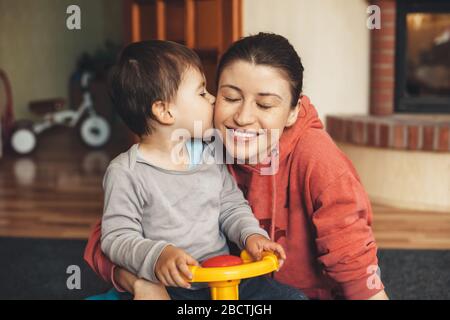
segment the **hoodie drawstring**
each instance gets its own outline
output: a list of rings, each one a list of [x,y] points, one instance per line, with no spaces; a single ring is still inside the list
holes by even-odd
[[[276,212],[276,201],[277,197],[276,190],[276,175],[272,173],[271,178],[272,197],[271,206],[271,221],[270,236],[271,240],[275,242],[275,232]]]

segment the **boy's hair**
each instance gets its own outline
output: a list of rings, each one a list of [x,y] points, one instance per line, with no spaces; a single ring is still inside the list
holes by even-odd
[[[203,73],[202,65],[198,56],[193,50],[175,42],[155,40],[133,43],[124,48],[117,63],[112,68],[109,80],[109,93],[113,104],[119,115],[130,130],[140,137],[151,133],[152,129],[148,121],[154,118],[150,107],[157,101],[169,102],[173,99],[179,87],[184,73],[191,66]]]

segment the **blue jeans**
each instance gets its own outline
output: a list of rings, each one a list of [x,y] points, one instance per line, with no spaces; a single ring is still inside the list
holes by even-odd
[[[251,278],[242,280],[239,286],[239,300],[306,300],[308,299],[302,292],[297,289],[279,282],[268,276],[258,276],[260,277]],[[167,287],[167,290],[170,296],[173,300],[211,300],[210,289],[208,288],[204,288],[196,290],[191,290],[178,287]]]

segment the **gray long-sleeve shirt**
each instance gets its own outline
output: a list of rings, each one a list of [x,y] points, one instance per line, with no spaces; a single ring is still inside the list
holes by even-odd
[[[104,208],[102,226],[101,248],[113,263],[125,268],[141,277],[154,282],[158,282],[154,270],[156,262],[164,248],[170,244],[182,249],[199,261],[215,256],[229,253],[226,236],[242,249],[248,236],[255,233],[268,237],[267,233],[259,225],[242,193],[223,164],[208,164],[208,158],[214,157],[212,148],[205,148],[203,156],[207,161],[188,171],[171,171],[154,166],[139,156],[137,144],[112,160],[105,174],[103,182],[104,194]]]

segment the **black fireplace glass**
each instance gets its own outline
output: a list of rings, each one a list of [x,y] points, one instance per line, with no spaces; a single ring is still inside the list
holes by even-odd
[[[450,113],[450,1],[439,1],[435,0],[423,1],[404,1],[398,0],[397,7],[396,88],[396,111],[401,112]]]

